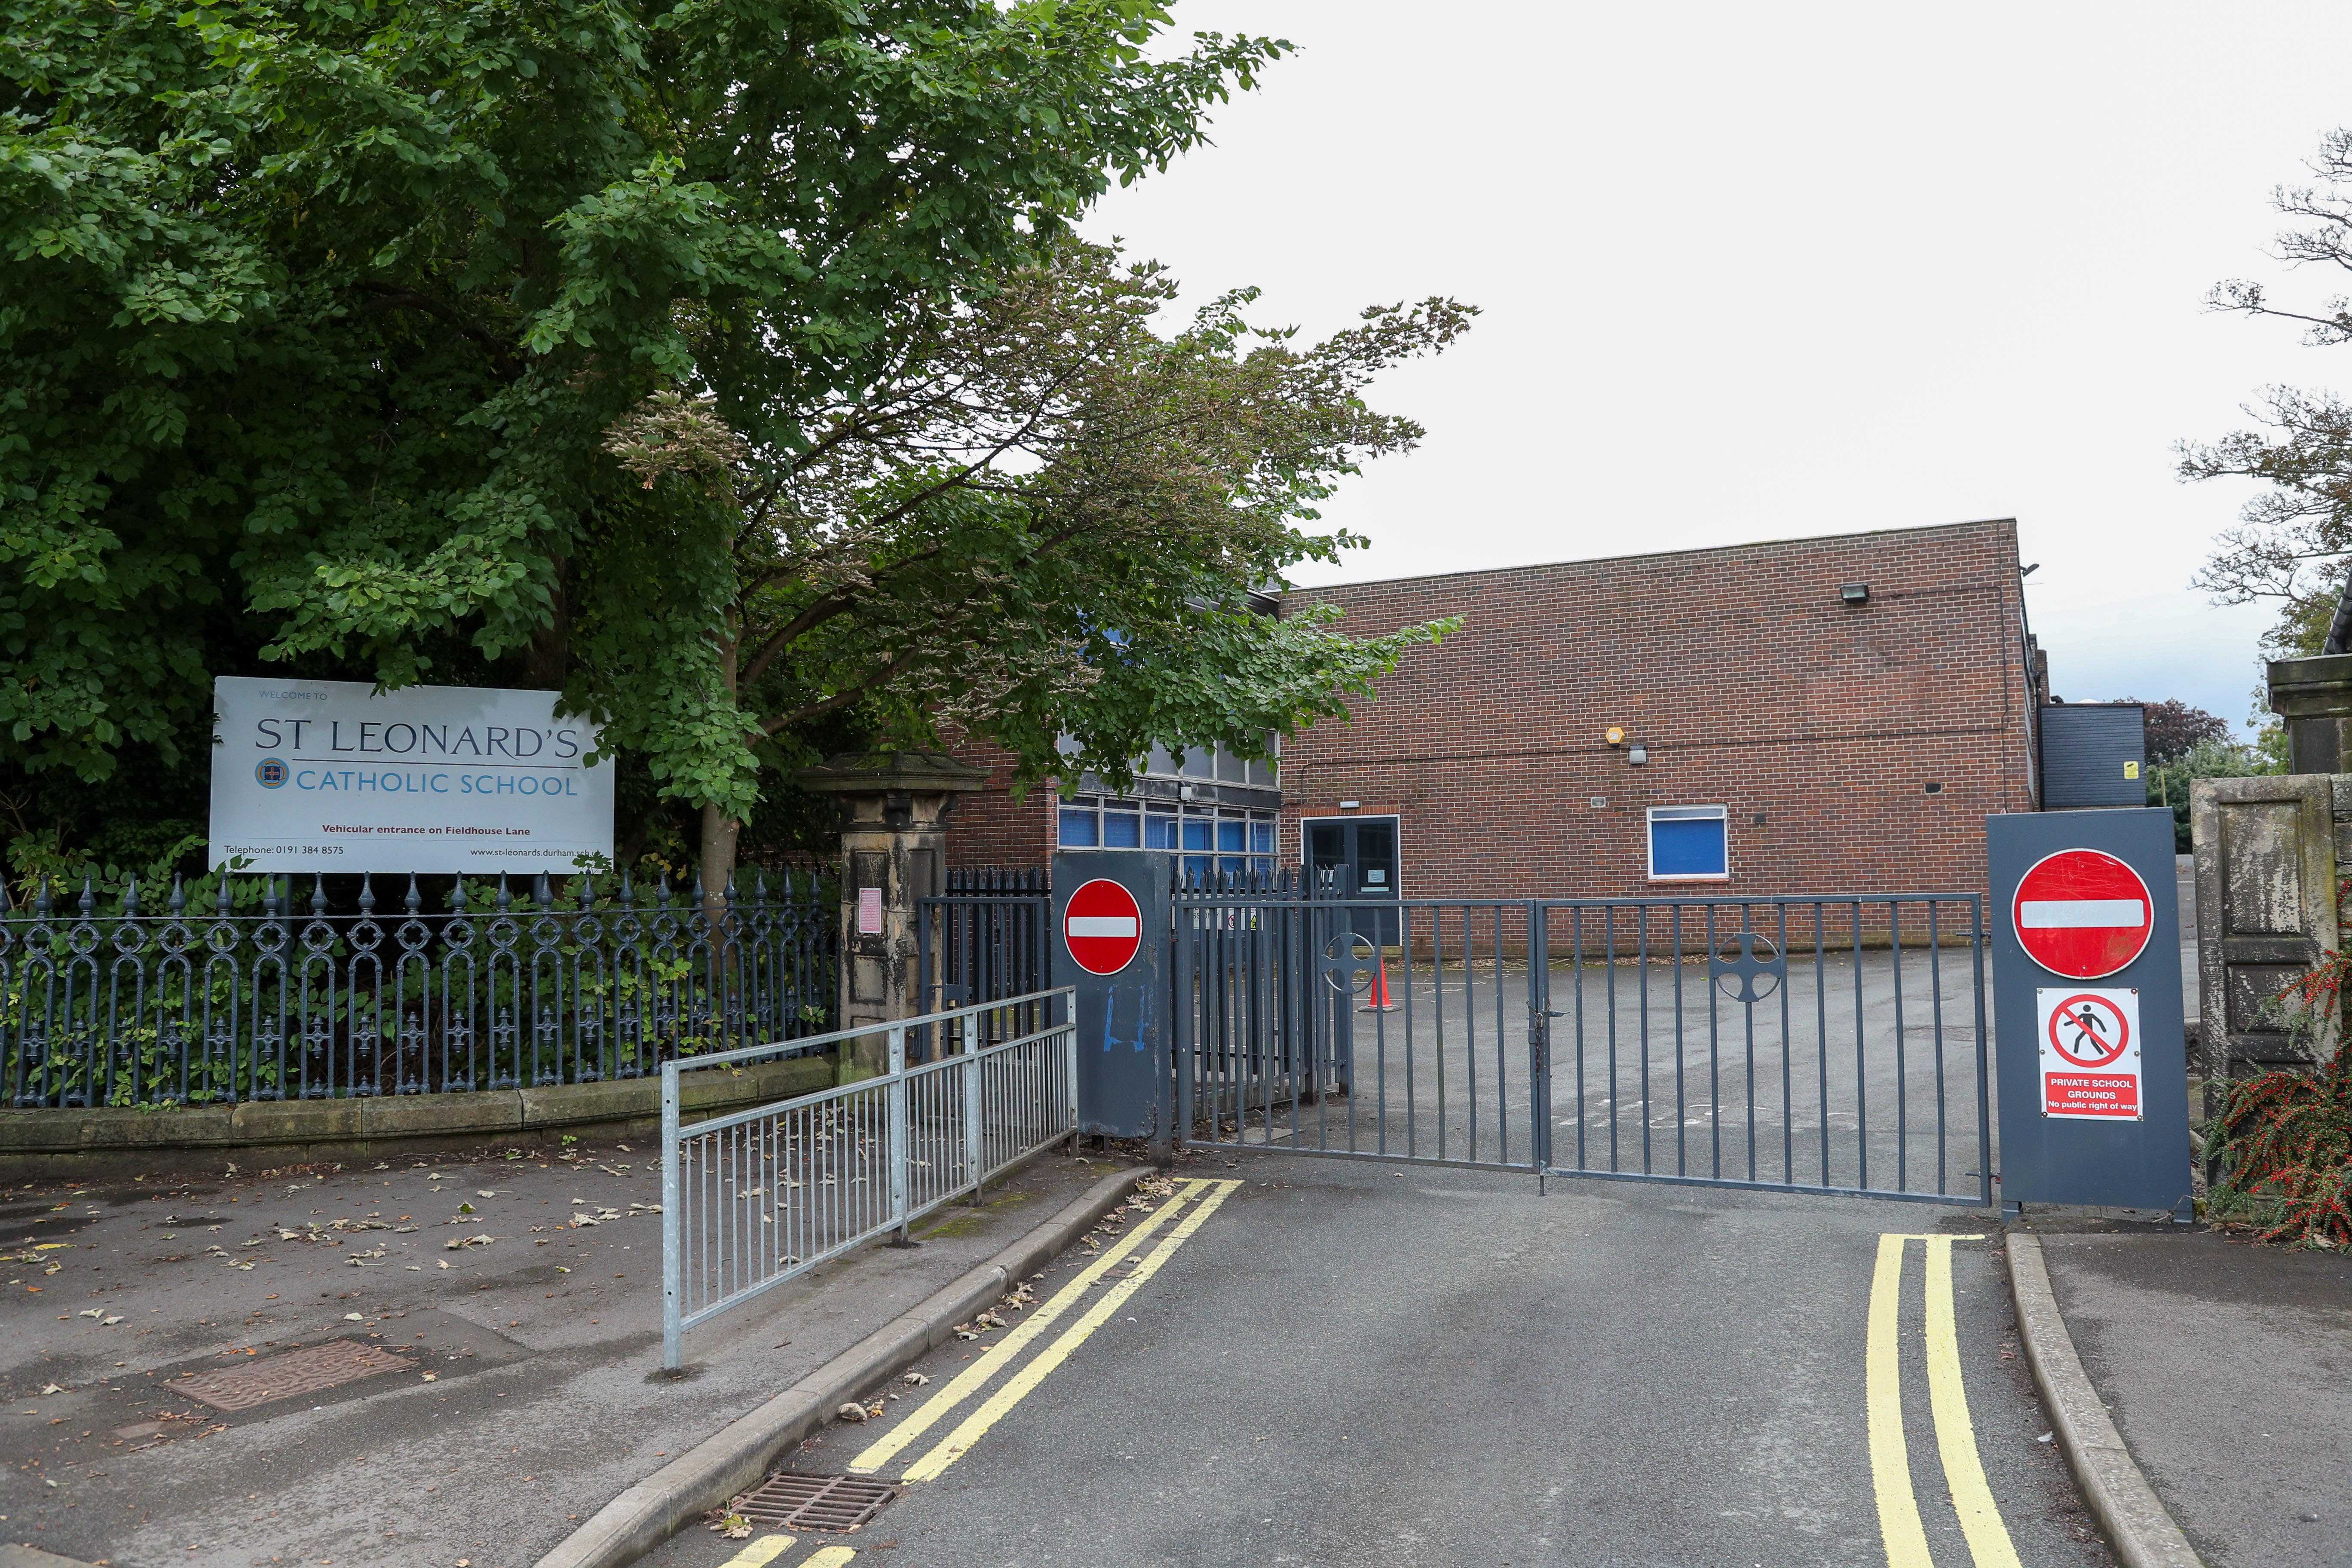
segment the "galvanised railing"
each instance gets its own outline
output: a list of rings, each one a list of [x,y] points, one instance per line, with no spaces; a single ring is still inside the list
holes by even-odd
[[[648,894],[626,879],[578,877],[558,896],[543,876],[522,900],[501,879],[476,901],[458,883],[445,911],[427,913],[413,877],[397,911],[378,914],[372,882],[363,882],[357,915],[331,914],[318,879],[302,912],[288,879],[220,877],[209,912],[190,908],[178,881],[162,911],[144,910],[135,881],[109,915],[88,886],[69,911],[57,910],[45,890],[28,910],[0,909],[0,1091],[14,1107],[163,1106],[478,1091],[632,1079],[656,1072],[665,1060],[826,1032],[835,1021],[838,908],[835,892],[811,877],[730,886],[718,918],[706,913],[699,884],[679,895],[660,880]]]
[[[688,1072],[765,1059],[780,1053],[760,1047],[665,1064],[661,1070],[664,1308],[663,1366],[681,1369],[683,1332],[866,1242],[895,1233],[905,1240],[910,1222],[961,1195],[980,1195],[986,1180],[1042,1148],[1076,1135],[1077,1123],[1076,993],[1065,986],[836,1033],[819,1044],[886,1037],[886,1071],[877,1077],[685,1125],[681,1082]],[[909,1061],[912,1036],[933,1038],[941,1047],[929,1062]]]

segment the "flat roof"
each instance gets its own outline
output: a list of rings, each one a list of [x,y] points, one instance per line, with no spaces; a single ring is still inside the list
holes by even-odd
[[[2016,524],[2015,517],[2009,517],[1755,541],[1678,550],[1642,552],[1445,572],[1410,574],[1381,579],[1357,579],[1286,589],[1284,595],[1507,573],[1537,571],[1560,567],[1672,556],[1689,556],[1840,540],[1864,540],[1892,534],[1904,534]]]

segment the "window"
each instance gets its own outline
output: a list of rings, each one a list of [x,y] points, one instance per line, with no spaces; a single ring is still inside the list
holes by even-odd
[[[1059,802],[1057,839],[1060,849],[1140,848],[1169,851],[1181,872],[1188,875],[1272,873],[1276,826],[1273,811],[1083,795],[1066,797]]]
[[[1721,805],[1703,806],[1657,806],[1648,810],[1648,878],[1652,880],[1687,879],[1728,880],[1727,808]]]

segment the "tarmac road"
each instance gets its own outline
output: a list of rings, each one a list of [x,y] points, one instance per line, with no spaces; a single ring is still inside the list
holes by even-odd
[[[1160,1568],[1557,1565],[1560,1568],[2087,1568],[2111,1561],[2075,1499],[2016,1352],[2004,1278],[1980,1214],[1894,1203],[1556,1180],[1545,1195],[1527,1178],[1255,1154],[1185,1160],[1179,1180],[1222,1182],[1127,1223],[1152,1235],[1061,1259],[1003,1331],[946,1348],[868,1424],[831,1426],[793,1458],[793,1469],[832,1474],[867,1461],[883,1479],[923,1476],[853,1534],[769,1530],[740,1543],[692,1530],[646,1560],[658,1568]],[[1069,1287],[1071,1305],[947,1414],[890,1454],[895,1436]],[[1951,1270],[1939,1293],[1926,1271],[1939,1252]],[[1925,1310],[1939,1296],[1951,1313],[1945,1331]]]

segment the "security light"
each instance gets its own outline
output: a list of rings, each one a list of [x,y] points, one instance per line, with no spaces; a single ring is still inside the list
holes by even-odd
[[[1638,766],[1645,764],[1648,759],[1646,746],[1636,744],[1628,749],[1627,757],[1629,764]]]
[[[1848,584],[1841,586],[1839,591],[1842,601],[1850,605],[1860,605],[1867,603],[1870,595],[1868,584]]]

